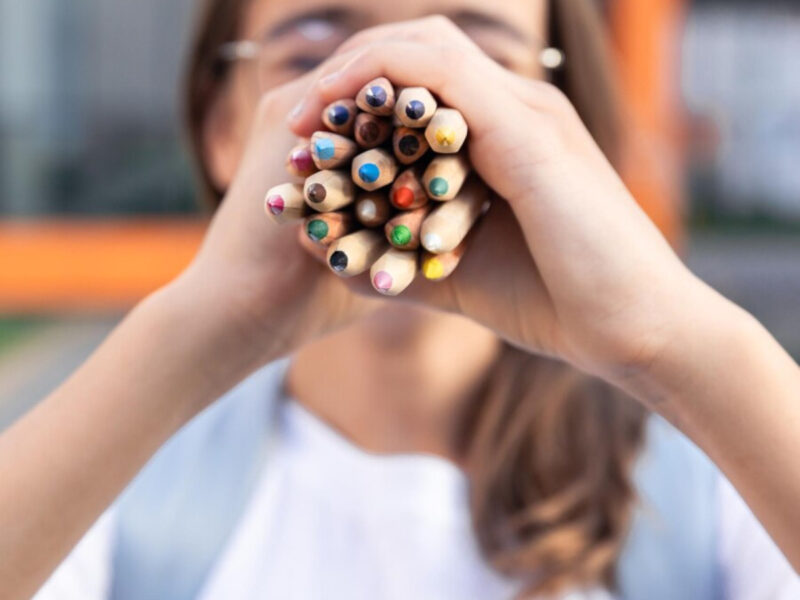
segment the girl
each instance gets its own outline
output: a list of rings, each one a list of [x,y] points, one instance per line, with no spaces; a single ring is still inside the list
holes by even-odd
[[[176,281],[141,303],[74,377],[1,438],[0,580],[9,598],[30,595],[161,445],[185,424],[48,580],[38,598],[500,598],[568,595],[572,598],[789,598],[800,592],[791,568],[727,483],[670,429],[614,390],[609,383],[653,407],[693,436],[735,480],[790,556],[798,558],[791,499],[800,496],[800,473],[790,461],[800,379],[796,365],[752,319],[691,276],[628,194],[608,162],[621,154],[615,107],[595,12],[583,0],[512,0],[491,6],[472,0],[386,2],[255,0],[208,0],[194,49],[188,85],[191,133],[203,178],[220,206],[196,261]],[[353,94],[378,74],[404,85],[425,85],[464,113],[471,128],[470,156],[479,174],[503,199],[487,215],[457,273],[443,285],[416,284],[404,303],[387,303],[346,286],[297,245],[296,230],[275,228],[260,212],[264,192],[285,177],[280,171],[293,136],[313,133],[326,103]],[[564,48],[569,66],[550,85],[538,60],[544,41]],[[772,403],[768,412],[755,406],[753,390]],[[243,383],[206,411],[206,407],[244,378]],[[412,21],[435,9],[448,15]]]

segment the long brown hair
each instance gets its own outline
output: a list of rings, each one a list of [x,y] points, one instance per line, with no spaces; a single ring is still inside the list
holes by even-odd
[[[509,346],[504,348],[480,399],[466,410],[456,443],[469,464],[472,515],[477,538],[486,557],[498,570],[522,579],[529,593],[556,592],[568,585],[603,584],[613,588],[615,566],[629,526],[635,494],[630,473],[642,441],[645,413],[637,404],[600,381],[583,376],[564,364],[529,355]],[[570,98],[592,134],[613,163],[619,159],[622,141],[619,105],[600,15],[591,0],[551,0],[549,42],[566,53],[566,65],[552,79]],[[224,85],[228,67],[217,59],[220,45],[236,39],[247,0],[205,0],[190,55],[185,100],[190,143],[205,189],[217,204],[223,192],[214,188],[202,159],[202,130],[210,107]]]

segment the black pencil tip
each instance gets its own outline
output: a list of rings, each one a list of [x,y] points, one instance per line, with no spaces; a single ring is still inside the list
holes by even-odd
[[[335,251],[331,256],[329,260],[330,265],[335,271],[340,272],[344,271],[348,265],[348,260],[347,256],[344,252],[340,251]]]

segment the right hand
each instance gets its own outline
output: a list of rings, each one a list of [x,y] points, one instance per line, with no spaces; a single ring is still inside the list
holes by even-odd
[[[371,300],[353,293],[313,255],[319,253],[297,226],[279,226],[265,215],[263,202],[267,189],[291,179],[283,169],[286,156],[296,139],[288,130],[286,118],[290,110],[312,83],[311,75],[273,89],[262,97],[254,116],[249,139],[236,175],[213,219],[198,255],[176,284],[184,289],[189,298],[204,299],[204,314],[235,334],[238,341],[232,345],[248,360],[262,364],[285,354],[318,336],[346,323],[351,318],[370,309]],[[298,243],[311,252],[300,251]]]

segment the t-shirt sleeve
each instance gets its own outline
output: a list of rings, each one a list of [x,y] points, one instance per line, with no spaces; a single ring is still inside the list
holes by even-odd
[[[116,511],[113,507],[101,516],[55,571],[35,596],[33,600],[104,600],[109,597],[112,572],[113,547],[116,527]]]
[[[800,578],[728,480],[720,476],[719,485],[719,514],[720,522],[719,553],[724,599],[729,600],[797,600],[800,596]]]

